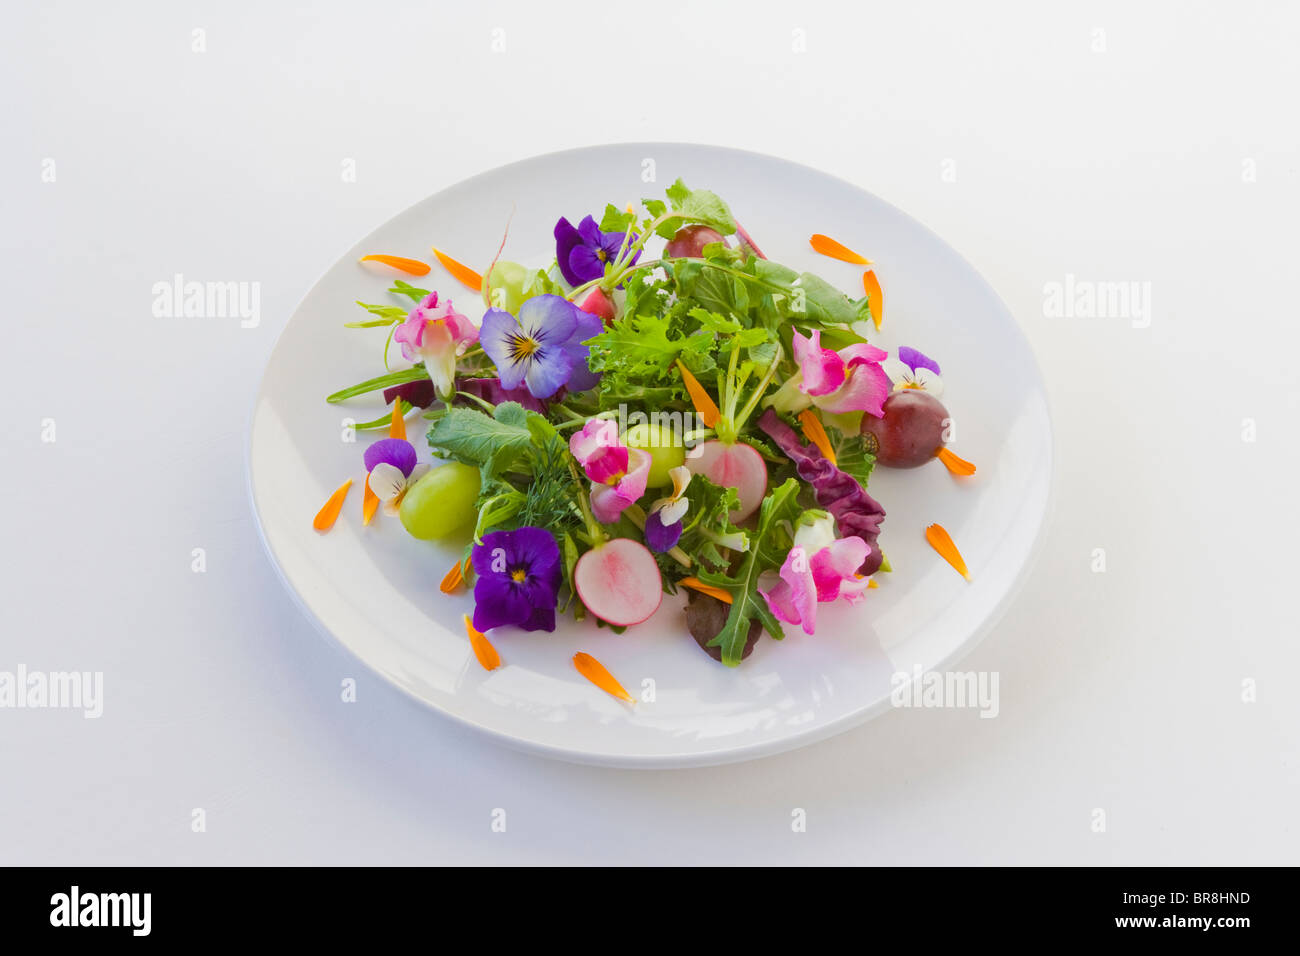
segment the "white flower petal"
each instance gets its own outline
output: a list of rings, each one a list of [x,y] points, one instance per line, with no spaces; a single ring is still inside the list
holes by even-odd
[[[915,380],[917,387],[937,397],[943,393],[943,383],[939,374],[930,369],[920,366],[915,373]]]
[[[681,520],[686,515],[689,505],[688,499],[684,498],[681,498],[668,502],[659,512],[662,523],[667,526],[675,523]]]
[[[369,472],[369,486],[372,492],[382,501],[390,501],[396,498],[406,486],[406,477],[400,469],[387,462],[380,462]]]
[[[680,498],[688,486],[692,477],[692,473],[685,465],[670,468],[668,473],[672,481],[673,488],[672,499]]]
[[[913,374],[912,369],[896,357],[891,357],[884,360],[880,365],[896,388],[907,385],[913,381]]]

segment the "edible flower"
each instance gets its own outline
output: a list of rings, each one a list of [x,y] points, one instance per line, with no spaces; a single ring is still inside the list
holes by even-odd
[[[893,390],[916,389],[925,391],[937,397],[943,393],[943,384],[938,363],[917,350],[909,347],[900,347],[895,358],[886,359],[882,365],[893,386]]]
[[[483,348],[498,368],[500,385],[506,389],[517,389],[523,384],[534,397],[541,399],[552,397],[562,386],[574,391],[583,391],[595,385],[599,378],[588,369],[589,348],[581,343],[603,332],[603,321],[560,296],[543,293],[520,304],[517,317],[502,309],[490,308],[484,315],[480,337]]]
[[[576,287],[604,277],[606,263],[614,260],[622,249],[626,236],[624,232],[601,232],[593,217],[588,214],[576,228],[563,216],[556,224],[554,231],[557,261],[561,274],[570,285]],[[639,251],[632,256],[630,262],[635,263],[639,257]]]
[[[890,394],[891,382],[880,363],[888,357],[887,352],[865,343],[854,344],[838,351],[822,348],[820,341],[820,330],[814,330],[808,338],[795,329],[792,337],[793,355],[800,368],[766,403],[782,412],[795,413],[813,404],[828,412],[835,413],[861,411],[883,418],[883,404]]]
[[[456,360],[459,354],[479,340],[479,331],[465,316],[455,312],[449,299],[444,303],[440,303],[436,292],[432,292],[420,302],[394,331],[393,340],[401,345],[403,356],[409,361],[423,360],[427,371],[440,397],[447,400],[455,393]]]
[[[368,473],[367,486],[372,494],[385,504],[385,513],[395,514],[405,493],[431,466],[417,464],[416,448],[404,439],[389,437],[371,444],[364,453],[364,463]]]
[[[651,506],[646,518],[644,533],[646,544],[652,551],[667,552],[677,545],[683,531],[683,522],[689,507],[689,500],[684,496],[692,475],[686,466],[677,466],[669,470],[673,490],[670,495],[656,500]]]
[[[650,454],[642,450],[629,448],[620,442],[616,421],[593,418],[587,421],[582,430],[570,437],[570,450],[592,483],[590,493],[592,513],[598,522],[606,524],[616,521],[623,511],[644,495],[652,461]]]
[[[517,626],[527,631],[553,631],[556,623],[556,600],[562,576],[560,552],[553,535],[542,528],[525,526],[511,531],[494,531],[483,536],[482,543],[474,546],[471,558],[476,577],[474,593],[476,605],[471,625],[479,632],[506,625]]]
[[[830,603],[842,597],[855,604],[869,585],[869,579],[856,573],[871,550],[866,542],[855,536],[836,539],[834,535],[834,519],[827,512],[813,510],[803,513],[797,525],[792,546],[780,570],[780,581],[769,591],[760,591],[773,614],[780,620],[801,626],[808,635],[815,632],[817,603]]]

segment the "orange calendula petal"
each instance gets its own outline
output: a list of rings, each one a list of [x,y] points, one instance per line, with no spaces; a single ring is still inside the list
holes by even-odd
[[[970,581],[970,575],[964,560],[946,529],[937,523],[929,525],[925,530],[925,535],[928,542],[940,556],[944,558],[947,562],[965,578]]]
[[[883,323],[883,292],[874,271],[868,269],[863,276],[864,291],[867,297],[873,321],[878,331]]]
[[[694,577],[687,577],[679,580],[678,584],[714,598],[728,604],[733,604],[733,595],[725,589],[705,583]]]
[[[368,526],[371,522],[381,503],[380,499],[371,489],[369,485],[369,475],[364,482],[363,507],[363,524]]]
[[[404,417],[402,413],[401,399],[394,402],[390,428],[390,438],[402,439],[406,440],[406,430]]]
[[[483,281],[482,276],[474,270],[445,254],[435,247],[433,251],[438,260],[451,275],[463,284],[481,294]]]
[[[815,251],[823,255],[853,264],[866,265],[870,264],[870,260],[833,239],[823,234],[815,234],[810,237],[810,244]]]
[[[440,584],[440,591],[445,594],[452,594],[459,590],[464,584],[464,576],[462,567],[462,563],[458,561],[452,567],[445,575]]]
[[[353,482],[350,478],[334,492],[316,515],[313,521],[313,526],[315,530],[324,532],[333,527]]]
[[[799,417],[805,437],[814,444],[833,465],[837,464],[837,460],[829,438],[821,422],[811,408],[801,412]]]
[[[491,671],[500,666],[501,660],[499,653],[484,634],[475,628],[469,615],[463,615],[464,622],[467,634],[473,651],[480,665],[486,670]]]
[[[677,359],[676,364],[683,378],[685,386],[698,413],[705,426],[711,428],[715,426],[720,418],[720,410],[709,394],[681,361]]]
[[[430,266],[422,261],[405,257],[380,254],[364,255],[360,261],[375,261],[414,276],[422,276],[430,273]]]
[[[937,452],[937,456],[952,474],[961,477],[968,477],[976,473],[976,466],[972,463],[961,458],[944,446]]]
[[[635,700],[597,659],[584,652],[577,652],[573,658],[573,662],[579,673],[596,686],[610,695],[635,705]]]

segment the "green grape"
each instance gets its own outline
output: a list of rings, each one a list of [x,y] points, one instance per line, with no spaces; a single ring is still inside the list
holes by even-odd
[[[623,437],[624,444],[631,448],[635,448],[648,452],[651,456],[652,462],[647,483],[649,487],[662,487],[671,485],[670,469],[682,465],[686,459],[681,437],[673,435],[672,430],[655,423],[641,423],[628,428]]]
[[[499,260],[494,265],[485,280],[488,288],[488,302],[493,307],[503,309],[515,314],[525,298],[525,290],[534,274],[523,265],[512,261]]]
[[[401,502],[399,516],[404,527],[413,537],[423,540],[432,540],[467,534],[473,528],[477,515],[474,506],[480,490],[480,476],[476,468],[457,462],[449,462],[431,470],[417,481],[406,493]]]

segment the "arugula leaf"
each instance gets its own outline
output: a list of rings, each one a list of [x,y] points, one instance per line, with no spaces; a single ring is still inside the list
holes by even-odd
[[[689,259],[674,263],[673,277],[678,297],[683,300],[691,300],[696,306],[721,315],[748,316],[748,295],[742,305],[737,295],[737,281],[729,272],[710,267],[711,260]]]
[[[736,226],[728,205],[710,190],[690,190],[679,177],[665,192],[673,210],[682,214],[682,218],[666,221],[657,233],[665,238],[672,238],[672,234],[685,222],[708,225],[724,235],[735,234]]]
[[[626,232],[631,228],[636,219],[636,212],[629,212],[624,209],[620,209],[612,204],[607,204],[599,224],[600,232]]]
[[[750,548],[735,575],[703,570],[697,575],[701,581],[725,588],[733,593],[733,602],[723,629],[709,642],[709,646],[720,646],[724,665],[734,667],[740,663],[746,642],[751,621],[757,619],[772,637],[779,639],[785,637],[780,624],[757,589],[760,575],[767,571],[778,570],[783,563],[792,541],[789,530],[802,511],[797,500],[800,484],[796,478],[789,478],[765,497],[760,508],[757,528],[750,540]]]

